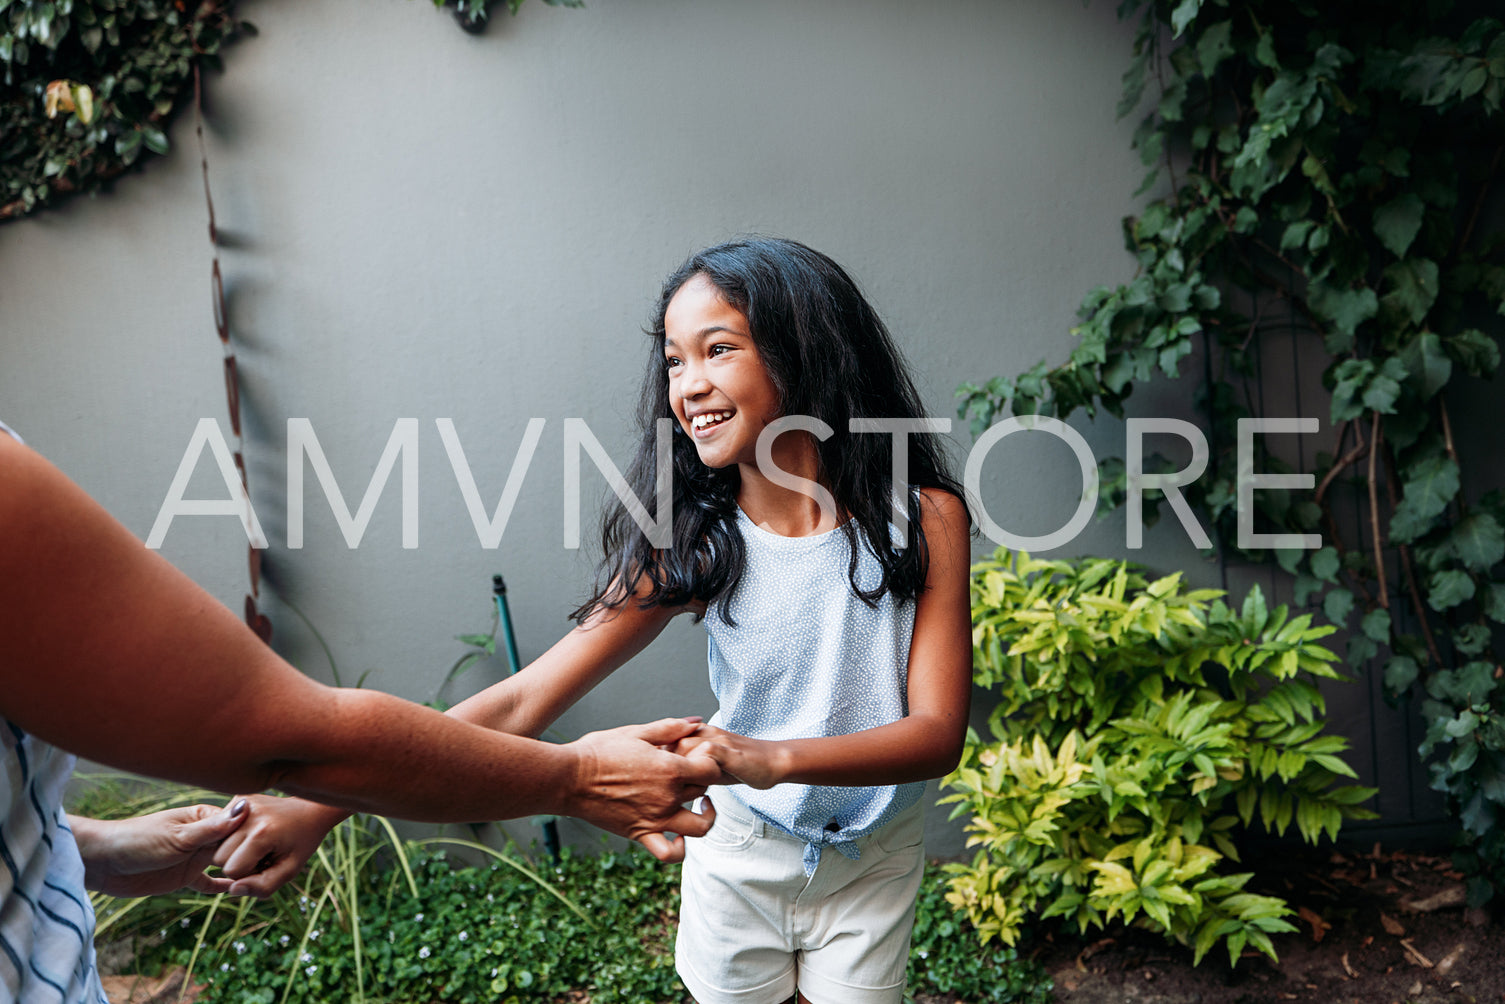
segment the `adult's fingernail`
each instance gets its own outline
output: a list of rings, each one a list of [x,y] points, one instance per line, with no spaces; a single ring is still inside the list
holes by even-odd
[[[245,812],[248,807],[248,799],[241,797],[232,802],[228,809],[227,815],[230,819],[238,816]]]

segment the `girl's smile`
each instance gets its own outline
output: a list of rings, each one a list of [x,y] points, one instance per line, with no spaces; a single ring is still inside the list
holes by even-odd
[[[686,281],[671,299],[664,314],[664,351],[670,402],[682,429],[695,441],[701,462],[718,469],[733,464],[755,465],[757,438],[764,428],[781,414],[781,397],[759,355],[745,315],[727,301],[714,284],[701,274]]]

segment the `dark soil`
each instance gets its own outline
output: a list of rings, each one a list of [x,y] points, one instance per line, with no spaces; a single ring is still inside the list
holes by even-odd
[[[1231,968],[1226,949],[1218,946],[1195,968],[1189,951],[1145,931],[1117,929],[1084,939],[1047,935],[1032,950],[1054,979],[1060,1004],[1261,1004],[1294,1001],[1334,1004],[1500,1004],[1505,1001],[1505,926],[1480,911],[1465,909],[1463,880],[1444,853],[1341,851],[1284,846],[1244,862],[1255,875],[1249,890],[1282,896],[1301,915],[1292,919],[1301,930],[1274,937],[1278,963],[1250,950]]]

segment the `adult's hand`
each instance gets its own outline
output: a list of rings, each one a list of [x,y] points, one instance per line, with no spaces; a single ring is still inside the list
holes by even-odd
[[[713,813],[697,814],[682,804],[700,796],[723,776],[721,768],[708,754],[681,756],[666,749],[697,730],[700,720],[670,718],[647,724],[628,726],[587,734],[567,746],[578,756],[577,786],[566,811],[613,833],[640,841],[658,860],[681,861],[684,853],[683,836],[701,837],[711,828]],[[678,835],[670,839],[664,831]]]
[[[69,821],[85,865],[85,886],[114,896],[133,897],[163,894],[187,887],[206,893],[229,892],[231,880],[205,874],[219,843],[237,829],[246,817],[246,800],[237,799],[227,808],[203,804],[169,809],[123,820],[102,820],[70,815]]]

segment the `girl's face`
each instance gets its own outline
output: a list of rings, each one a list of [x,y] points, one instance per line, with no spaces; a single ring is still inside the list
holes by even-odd
[[[669,301],[664,318],[665,336],[664,349],[670,404],[680,424],[696,446],[702,463],[720,469],[733,464],[756,465],[756,442],[764,427],[781,415],[780,396],[755,346],[745,314],[729,304],[711,281],[699,273],[684,283]]]

